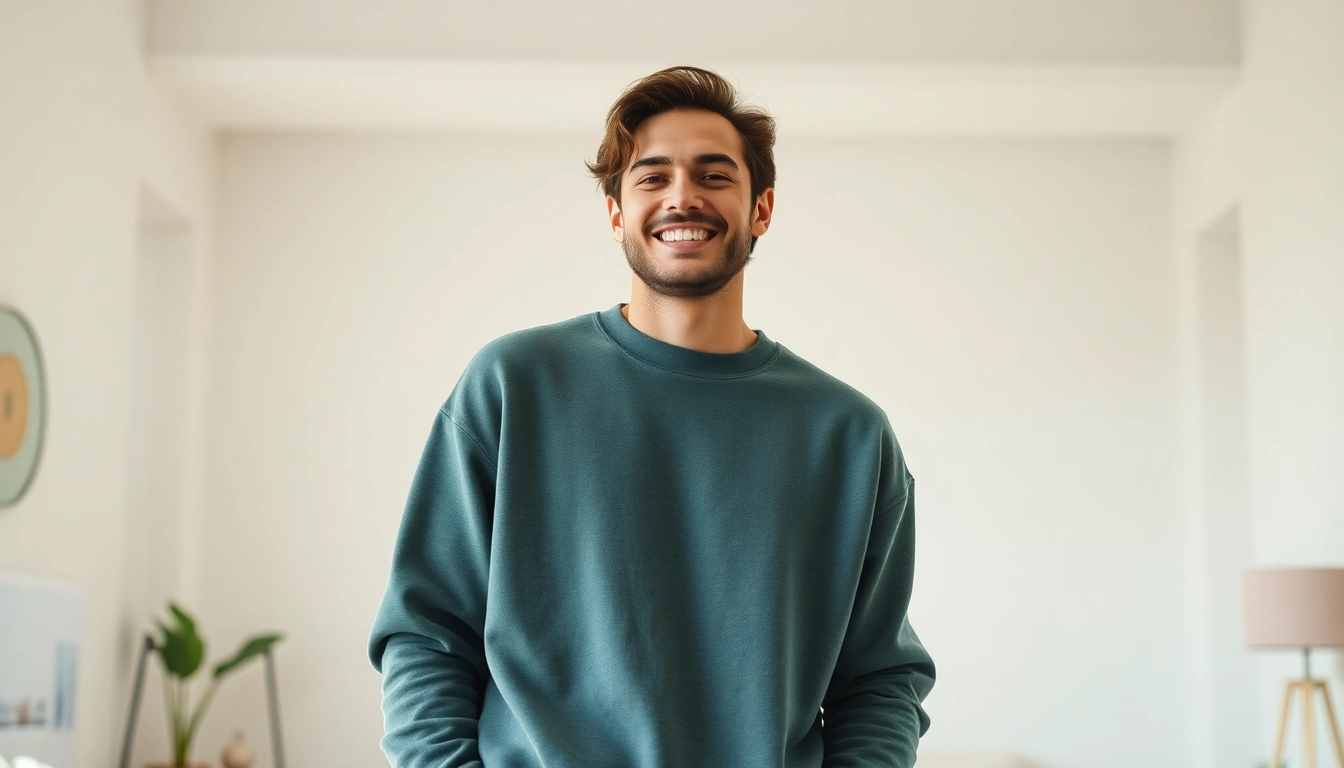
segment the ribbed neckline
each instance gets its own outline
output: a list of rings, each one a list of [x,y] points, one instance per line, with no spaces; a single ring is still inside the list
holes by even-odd
[[[779,345],[768,338],[764,332],[756,330],[757,340],[751,347],[736,353],[709,353],[673,345],[651,337],[634,328],[622,314],[621,309],[625,304],[619,303],[610,309],[594,313],[594,317],[600,329],[616,344],[632,356],[648,364],[677,373],[708,378],[734,378],[752,375],[769,365],[778,354]]]

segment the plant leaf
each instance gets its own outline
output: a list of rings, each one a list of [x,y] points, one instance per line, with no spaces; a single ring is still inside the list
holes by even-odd
[[[218,679],[244,664],[253,658],[264,653],[283,638],[281,634],[267,634],[255,636],[246,641],[235,655],[230,659],[216,665],[214,669],[214,678]]]
[[[194,619],[183,609],[173,602],[169,602],[168,606],[170,611],[176,619],[178,623],[178,627],[187,634],[194,635],[198,634]]]
[[[204,643],[191,626],[189,631],[181,625],[180,619],[178,628],[171,628],[162,622],[157,622],[162,634],[157,650],[163,660],[165,667],[170,674],[182,679],[188,679],[197,672],[203,663],[205,655]]]

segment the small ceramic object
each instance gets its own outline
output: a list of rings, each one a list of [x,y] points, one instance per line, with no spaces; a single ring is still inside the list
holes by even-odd
[[[244,737],[242,731],[236,731],[231,742],[225,747],[221,754],[221,762],[224,768],[251,768],[254,761],[254,754],[244,741]]]

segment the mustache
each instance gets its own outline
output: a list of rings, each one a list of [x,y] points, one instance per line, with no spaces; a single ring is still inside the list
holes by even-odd
[[[654,229],[667,226],[681,224],[701,224],[706,225],[720,232],[726,231],[727,223],[724,219],[704,213],[694,212],[689,213],[663,216],[648,222],[643,229],[646,236],[651,234]]]

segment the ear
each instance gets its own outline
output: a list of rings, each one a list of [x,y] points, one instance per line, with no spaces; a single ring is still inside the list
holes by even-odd
[[[612,232],[614,240],[619,243],[623,242],[624,236],[624,231],[623,218],[619,204],[613,197],[607,196],[606,200],[609,217],[609,222]]]
[[[766,188],[760,195],[757,200],[752,213],[751,230],[752,235],[759,237],[765,234],[770,224],[774,202],[774,188]]]

